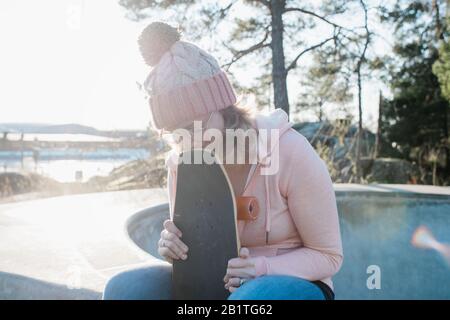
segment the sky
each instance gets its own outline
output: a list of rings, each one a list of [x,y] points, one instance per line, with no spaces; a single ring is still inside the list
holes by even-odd
[[[136,42],[139,33],[149,21],[135,22],[125,17],[126,10],[118,5],[118,0],[97,0],[93,1],[81,0],[1,0],[0,5],[0,38],[2,42],[0,49],[0,122],[69,123],[76,123],[93,127],[103,130],[127,129],[142,130],[146,128],[149,122],[150,113],[147,103],[135,82],[141,82],[149,71],[149,67],[144,64],[138,50]],[[374,131],[377,116],[378,84],[371,83],[363,89],[364,117],[367,126]],[[252,81],[256,75],[255,66],[249,65],[247,69],[235,72],[238,81]],[[298,79],[289,79],[288,85],[290,100],[294,99],[298,86]],[[252,14],[248,11],[239,10],[241,14]]]

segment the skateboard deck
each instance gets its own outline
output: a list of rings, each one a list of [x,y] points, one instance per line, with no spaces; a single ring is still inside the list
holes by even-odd
[[[232,186],[223,166],[217,161],[211,164],[204,163],[196,164],[192,161],[188,163],[179,163],[177,170],[177,180],[173,219],[174,223],[183,233],[181,240],[189,247],[186,260],[173,260],[172,286],[174,299],[196,299],[215,300],[226,299],[230,293],[224,287],[224,279],[229,259],[237,257],[240,249],[240,245],[237,228],[237,215],[236,202]],[[212,155],[205,149],[194,149],[179,155],[191,159],[205,159],[203,155]]]

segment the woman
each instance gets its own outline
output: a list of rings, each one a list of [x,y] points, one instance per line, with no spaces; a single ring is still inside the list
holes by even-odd
[[[238,164],[225,161],[224,165],[236,195],[253,196],[259,200],[260,213],[255,221],[238,220],[238,228],[241,245],[239,256],[230,260],[224,278],[224,287],[231,292],[229,299],[334,299],[332,277],[341,267],[343,256],[336,202],[332,182],[325,164],[304,136],[292,129],[286,113],[279,108],[268,114],[253,114],[248,110],[240,107],[226,75],[212,56],[192,43],[180,40],[180,35],[176,29],[162,22],[154,22],[144,29],[139,40],[141,52],[147,64],[154,67],[145,83],[148,93],[153,125],[173,138],[178,129],[185,128],[196,137],[194,122],[198,121],[202,130],[214,129],[224,133],[238,129],[255,130],[257,134],[257,142],[244,144],[248,147],[265,144],[265,148],[257,148],[255,162],[250,162],[249,151],[236,143],[232,146],[236,152],[244,152],[246,161]],[[175,193],[177,154],[184,145],[175,141],[173,145],[174,150],[167,159],[170,218],[164,222],[158,252],[169,262],[123,272],[114,277],[106,284],[103,299],[171,299],[171,264],[174,259],[187,259],[190,250],[182,241],[182,233],[172,222]],[[203,146],[209,142],[201,140]],[[190,143],[200,142],[193,139]]]

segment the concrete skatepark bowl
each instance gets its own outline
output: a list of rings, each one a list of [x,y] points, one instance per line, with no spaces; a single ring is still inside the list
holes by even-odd
[[[337,299],[450,299],[450,267],[438,253],[413,247],[410,241],[414,230],[421,225],[426,225],[436,237],[444,242],[450,242],[450,188],[446,188],[394,185],[382,185],[364,186],[345,184],[335,184],[344,253],[344,263],[338,274],[333,278]],[[129,219],[127,228],[131,238],[142,250],[157,258],[161,258],[157,252],[157,244],[161,230],[162,223],[168,216],[168,204],[163,204],[139,212]],[[378,275],[380,283],[371,280]]]
[[[168,217],[167,193],[162,189],[137,190],[65,196],[0,205],[0,299],[99,299],[106,281],[118,272],[139,266],[165,263],[157,253],[157,244],[164,219]],[[336,299],[450,299],[450,267],[442,256],[435,251],[415,248],[411,244],[411,237],[415,229],[423,224],[430,229],[438,240],[444,243],[450,242],[450,187],[440,187],[404,185],[375,185],[335,184],[344,250],[344,264],[334,279]],[[372,281],[376,275],[377,282],[375,288]]]

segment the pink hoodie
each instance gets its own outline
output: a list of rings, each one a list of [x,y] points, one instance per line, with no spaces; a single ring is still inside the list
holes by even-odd
[[[258,163],[252,165],[242,196],[254,196],[259,200],[260,214],[255,221],[238,220],[238,227],[241,246],[249,249],[251,257],[255,259],[257,276],[268,274],[280,274],[296,276],[310,281],[321,280],[333,289],[331,277],[339,270],[343,260],[343,255],[336,200],[332,182],[325,164],[304,136],[291,128],[292,124],[283,110],[276,109],[268,114],[257,114],[253,120],[258,129],[279,129],[279,139],[275,141],[268,140],[268,147],[258,150]],[[170,215],[172,219],[176,180],[176,153],[170,152],[166,162],[168,169],[168,187]],[[279,168],[275,174],[261,174],[261,169],[271,164],[274,150],[279,151]],[[260,150],[270,150],[265,152]]]

